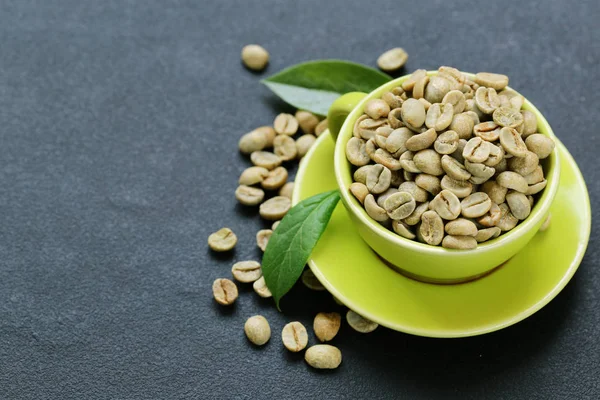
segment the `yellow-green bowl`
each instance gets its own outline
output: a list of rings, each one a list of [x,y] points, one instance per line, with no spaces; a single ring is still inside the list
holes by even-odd
[[[538,231],[548,213],[557,191],[560,174],[560,164],[557,148],[542,163],[547,182],[547,186],[538,197],[530,215],[513,229],[492,240],[479,244],[475,250],[452,250],[413,241],[400,236],[384,227],[368,216],[363,207],[348,190],[353,181],[351,164],[347,161],[345,151],[347,141],[352,137],[354,124],[363,112],[364,104],[371,99],[378,98],[407,79],[408,75],[394,80],[380,87],[369,94],[355,92],[344,95],[334,102],[328,114],[329,128],[336,141],[334,157],[334,169],[337,183],[341,192],[342,201],[363,240],[380,256],[403,273],[420,280],[439,283],[454,283],[466,281],[482,276],[502,264],[524,248]],[[536,114],[538,125],[538,132],[555,139],[555,135],[544,117],[532,103],[525,99],[523,108]],[[434,75],[436,71],[429,71],[428,75]]]

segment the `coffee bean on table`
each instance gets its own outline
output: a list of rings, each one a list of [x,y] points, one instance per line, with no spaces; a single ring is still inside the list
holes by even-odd
[[[246,322],[244,326],[244,330],[247,337],[252,343],[258,346],[261,346],[265,344],[269,341],[271,334],[271,330],[268,322],[265,317],[260,315],[256,315],[249,318]]]
[[[296,141],[297,155],[298,158],[301,158],[305,156],[316,141],[316,137],[314,135],[310,134],[305,134],[297,139]]]
[[[296,322],[291,322],[285,325],[282,331],[282,341],[284,345],[289,351],[294,352],[298,352],[303,350],[307,346],[308,342],[308,334],[305,327],[299,322],[295,321]]]
[[[223,252],[228,251],[234,248],[237,242],[237,237],[231,229],[227,228],[222,228],[216,232],[212,233],[208,238],[208,244],[211,250],[218,252]]]
[[[272,295],[266,284],[264,277],[265,276],[261,276],[260,278],[253,283],[253,289],[260,297],[264,298],[268,298],[272,297]]]
[[[291,201],[292,197],[294,188],[294,183],[293,181],[285,183],[280,189],[279,192],[279,196],[288,197]]]
[[[254,185],[260,183],[268,176],[269,172],[266,168],[253,166],[248,168],[244,170],[240,176],[239,181],[239,185],[245,185],[249,186]]]
[[[389,50],[380,55],[377,60],[377,64],[380,69],[387,72],[393,72],[401,68],[406,62],[408,58],[407,52],[402,48],[397,47]]]
[[[232,267],[232,274],[235,279],[240,282],[245,283],[250,283],[255,281],[262,276],[262,272],[260,263],[253,261],[242,261],[235,263]]]
[[[260,205],[259,212],[262,218],[269,220],[277,220],[282,219],[285,215],[291,208],[291,201],[289,198],[281,196],[276,196],[266,201]]]
[[[341,324],[341,318],[340,314],[336,312],[332,312],[328,313],[320,312],[315,317],[313,324],[313,329],[318,339],[322,342],[327,342],[332,340],[337,334],[340,328]]]
[[[315,129],[319,123],[319,118],[315,115],[308,111],[298,110],[295,114],[295,118],[301,130],[305,134],[311,134],[311,135],[315,133]]]
[[[305,355],[305,361],[312,367],[318,369],[335,369],[342,363],[342,356],[340,350],[336,347],[325,344],[318,344],[320,345],[315,345],[307,349]]]
[[[271,230],[274,231],[275,231],[275,230],[279,225],[281,221],[279,220],[277,221],[275,221],[272,225]]]
[[[301,277],[302,283],[308,288],[315,291],[323,291],[327,290],[325,288],[310,269],[306,269],[303,273]]]
[[[258,188],[253,187],[244,185],[240,185],[235,192],[235,196],[239,203],[249,206],[255,206],[259,204],[263,201],[265,194],[263,190]]]
[[[269,170],[271,170],[281,165],[282,160],[276,155],[270,152],[264,151],[256,151],[250,154],[251,159],[252,163],[256,166],[263,167]]]
[[[362,333],[369,333],[374,331],[379,325],[376,323],[366,318],[351,310],[349,310],[346,315],[346,319],[349,325],[356,331]]]
[[[273,125],[274,129],[278,135],[282,135],[293,136],[297,132],[299,124],[295,117],[293,115],[285,113],[280,113],[275,119]]]
[[[265,251],[268,244],[268,242],[273,233],[273,230],[269,229],[262,229],[257,232],[256,237],[257,246],[264,252]]]
[[[273,144],[274,148],[274,153],[283,161],[288,161],[296,158],[297,154],[297,150],[296,143],[292,137],[284,135],[278,135],[274,140]]]
[[[255,151],[259,151],[264,149],[267,145],[267,138],[261,131],[255,130],[244,135],[240,138],[238,146],[240,151],[245,154],[249,154]]]
[[[214,300],[218,303],[222,305],[230,305],[234,303],[238,296],[238,290],[236,285],[231,280],[223,278],[214,280],[212,288]]]
[[[242,50],[241,55],[242,61],[246,67],[252,70],[256,71],[260,71],[264,69],[268,63],[269,59],[269,54],[262,46],[254,44],[246,45]]]
[[[317,137],[319,136],[328,129],[328,123],[327,119],[323,119],[316,127],[315,130],[315,134]]]
[[[286,168],[282,167],[278,167],[268,172],[266,178],[261,182],[261,186],[266,190],[275,190],[280,188],[286,183],[288,176],[288,172]],[[281,135],[277,137],[282,137]]]

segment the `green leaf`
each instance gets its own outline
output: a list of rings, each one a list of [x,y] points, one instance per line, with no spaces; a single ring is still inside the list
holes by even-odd
[[[368,93],[385,83],[391,80],[391,77],[374,69],[360,64],[338,60],[316,60],[295,65],[261,81],[286,102],[297,108],[309,111],[321,115],[326,115],[331,104],[340,96],[346,93],[356,91]]]
[[[281,221],[279,225],[270,238],[262,260],[262,269],[266,284],[272,294],[278,309],[280,300],[293,286],[300,276],[312,251],[325,229],[340,198],[338,190],[334,190],[313,196],[302,201],[292,208]]]

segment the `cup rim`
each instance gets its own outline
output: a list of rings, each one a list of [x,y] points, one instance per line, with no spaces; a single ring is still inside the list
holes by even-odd
[[[399,85],[412,74],[407,74],[382,85],[365,96],[351,111],[341,127],[335,144],[334,155],[334,170],[336,181],[344,203],[349,212],[353,213],[369,230],[380,238],[393,244],[410,250],[448,257],[460,257],[469,254],[493,252],[509,243],[517,240],[534,227],[547,215],[558,188],[560,173],[560,162],[556,145],[548,159],[548,166],[546,174],[547,185],[528,217],[511,230],[502,234],[497,238],[481,243],[474,249],[465,250],[449,249],[418,242],[401,236],[383,226],[369,216],[358,200],[351,195],[345,175],[349,175],[352,182],[351,164],[347,161],[345,154],[346,143],[351,138],[354,123],[361,114],[366,102],[374,98],[380,98],[383,93]],[[524,95],[524,102],[523,109],[531,111],[536,115],[539,131],[556,140],[555,134],[544,116]],[[427,71],[428,76],[436,75],[439,71]],[[474,74],[462,71],[466,75],[472,78]],[[520,93],[508,86],[505,88]]]

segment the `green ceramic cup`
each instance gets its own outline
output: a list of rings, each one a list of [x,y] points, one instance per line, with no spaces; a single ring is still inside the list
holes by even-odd
[[[409,76],[403,76],[380,87],[369,94],[355,92],[344,95],[334,102],[328,114],[329,128],[332,136],[336,141],[334,160],[335,175],[343,203],[363,240],[381,257],[404,274],[419,280],[436,283],[456,283],[468,281],[483,276],[502,264],[524,248],[538,231],[548,213],[558,188],[560,169],[558,152],[556,148],[542,164],[548,184],[535,204],[529,217],[512,230],[494,239],[478,245],[474,250],[451,250],[421,243],[404,238],[385,228],[369,217],[363,207],[349,192],[349,187],[352,182],[352,172],[350,163],[346,160],[345,151],[346,143],[351,138],[354,124],[362,113],[365,103],[400,85]],[[546,120],[534,105],[525,99],[524,109],[532,111],[537,117],[539,132],[555,139],[554,133]],[[436,71],[430,71],[428,75],[434,75]]]

